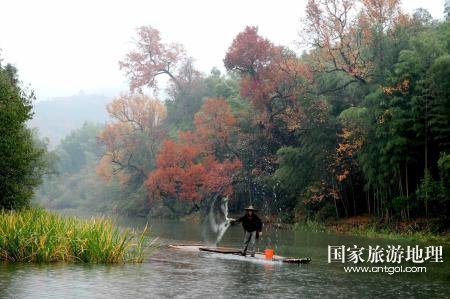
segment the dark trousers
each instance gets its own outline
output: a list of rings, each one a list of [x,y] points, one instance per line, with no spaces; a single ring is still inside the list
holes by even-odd
[[[245,254],[247,253],[247,248],[252,256],[255,254],[256,240],[256,231],[250,232],[246,231],[245,233],[244,240],[244,247],[242,253]]]

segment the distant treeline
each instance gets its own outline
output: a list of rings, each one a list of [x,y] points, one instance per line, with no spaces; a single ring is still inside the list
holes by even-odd
[[[78,129],[82,126],[84,122],[90,122],[103,124],[108,120],[108,115],[105,109],[105,105],[111,101],[111,98],[103,95],[89,94],[80,91],[78,94],[72,96],[53,98],[50,100],[38,101],[33,104],[33,110],[34,114],[32,119],[28,121],[29,127],[38,129],[39,135],[49,139],[49,147],[55,148],[63,138],[70,134],[74,130]]]

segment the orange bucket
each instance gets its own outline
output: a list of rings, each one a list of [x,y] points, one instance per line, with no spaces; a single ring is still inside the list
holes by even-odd
[[[274,254],[274,250],[272,249],[265,249],[264,251],[265,259],[270,260],[272,260]]]

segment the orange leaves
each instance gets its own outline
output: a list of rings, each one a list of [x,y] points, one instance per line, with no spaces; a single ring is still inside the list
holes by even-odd
[[[177,159],[174,161],[161,157],[164,157],[166,151],[171,151],[169,146],[176,146],[179,144],[164,143],[161,152],[158,156],[158,161],[163,160],[165,161],[164,166],[158,165],[156,170],[151,173],[149,178],[146,182],[146,186],[153,191],[157,192],[177,198],[194,201],[199,201],[202,197],[199,188],[203,184],[202,179],[205,173],[205,168],[201,164],[196,165],[190,158],[181,156],[184,151],[180,151]]]
[[[212,99],[205,100],[202,108],[195,117],[196,132],[180,132],[178,140],[166,139],[156,159],[156,169],[151,173],[145,185],[152,191],[161,195],[191,201],[201,201],[207,194],[220,193],[224,195],[230,195],[232,191],[233,178],[242,167],[242,163],[237,159],[225,159],[221,161],[214,155],[214,151],[219,146],[228,145],[228,140],[231,132],[236,129],[236,121],[227,102],[223,99]]]
[[[112,153],[124,148],[127,144],[133,146],[129,139],[133,131],[132,126],[128,123],[116,123],[114,124],[107,124],[102,132],[98,136],[99,141],[105,145],[108,152]]]
[[[200,111],[195,116],[194,122],[196,126],[196,133],[206,146],[223,147],[227,145],[231,133],[237,130],[237,121],[233,114],[229,105],[223,98],[210,98],[205,101]]]
[[[166,115],[166,110],[164,105],[159,101],[145,95],[133,94],[124,94],[117,98],[107,106],[107,110],[112,118],[112,122],[106,125],[104,129],[97,138],[103,144],[105,148],[103,155],[97,167],[97,174],[106,181],[109,181],[113,175],[117,175],[121,184],[126,184],[130,178],[138,176],[141,180],[146,177],[146,173],[154,162],[153,160],[156,154],[160,141],[163,137],[163,133],[161,124]]]
[[[202,150],[200,146],[193,144],[185,138],[180,138],[180,141],[166,140],[157,158],[157,169],[151,173],[149,178],[146,183],[148,188],[165,196],[170,196],[184,200],[199,201],[203,199],[205,195],[218,192],[225,195],[230,195],[232,191],[233,175],[243,166],[239,160],[227,160],[220,162],[211,154]]]
[[[110,182],[114,172],[113,161],[121,161],[125,158],[127,150],[128,151],[132,152],[135,144],[130,138],[132,138],[132,127],[127,123],[118,123],[114,124],[107,124],[104,129],[99,135],[98,138],[99,142],[105,146],[105,150],[96,168],[97,174],[103,181]]]
[[[156,167],[159,168],[182,167],[189,167],[193,162],[203,151],[203,147],[199,144],[195,142],[195,138],[191,132],[180,132],[180,136],[178,141],[173,140],[169,139],[164,140],[161,150],[156,159]]]
[[[348,38],[348,34],[353,22],[351,16],[355,9],[355,1],[347,0],[309,0],[306,9],[305,32],[309,38],[313,38],[309,42],[321,48],[329,49],[343,40]]]
[[[151,137],[160,134],[159,130],[162,122],[166,115],[166,108],[159,100],[151,98],[145,95],[135,94],[124,94],[117,98],[111,103],[107,105],[107,110],[114,121],[107,125],[99,137],[100,141],[107,146],[107,151],[113,151],[118,149],[128,147],[131,151],[137,141],[137,131],[145,133]]]
[[[390,31],[403,20],[404,16],[400,9],[400,0],[361,0],[357,1],[343,0],[309,0],[306,11],[306,17],[304,22],[305,40],[307,44],[314,46],[317,50],[313,52],[319,70],[328,72],[333,71],[338,71],[346,73],[364,84],[370,78],[373,68],[373,61],[374,55],[383,55],[382,50],[376,35]],[[370,54],[367,49],[378,43],[378,53]]]
[[[364,13],[372,25],[379,25],[383,31],[391,27],[402,18],[402,14],[400,8],[400,0],[360,0],[364,6]]]
[[[108,113],[116,120],[122,123],[129,123],[135,129],[144,130],[154,128],[161,124],[166,115],[166,110],[163,104],[159,100],[150,98],[147,96],[139,94],[125,94],[122,95],[107,106]]]
[[[344,170],[344,172],[340,174],[337,175],[337,180],[340,182],[344,181],[348,176],[350,174],[349,170]]]
[[[327,71],[341,71],[346,73],[363,82],[366,80],[372,65],[371,61],[363,55],[363,50],[370,42],[366,35],[371,33],[365,25],[367,18],[359,19],[362,15],[357,12],[355,1],[343,0],[309,0],[306,12],[307,15],[304,23],[307,43],[317,48],[315,55],[315,59],[320,70]]]
[[[410,85],[410,81],[409,79],[405,79],[393,86],[386,86],[382,88],[384,93],[391,95],[397,92],[402,94],[406,94],[409,90]]]
[[[355,156],[359,151],[363,145],[363,141],[357,132],[352,132],[344,127],[341,132],[342,133],[337,134],[340,141],[336,150],[334,154],[333,171],[335,174],[336,178],[339,182],[343,182],[357,166]]]
[[[108,183],[111,181],[112,175],[111,163],[112,157],[111,155],[104,155],[96,166],[96,172],[99,177],[106,183]]]
[[[286,128],[289,132],[293,132],[302,127],[303,126],[301,125],[306,123],[307,119],[305,114],[300,107],[295,106],[293,107],[288,107],[285,112],[285,113],[280,116],[280,119],[284,121],[286,124]]]
[[[205,167],[208,171],[204,177],[204,184],[209,192],[217,192],[221,190],[222,194],[228,196],[234,192],[232,187],[234,176],[242,167],[242,163],[239,159],[230,160],[226,160],[222,162],[222,163],[211,157],[208,157],[204,162]]]

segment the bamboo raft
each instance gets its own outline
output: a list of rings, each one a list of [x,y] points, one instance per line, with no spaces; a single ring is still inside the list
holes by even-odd
[[[168,245],[169,248],[180,250],[198,252],[198,251],[205,252],[224,254],[237,255],[241,256],[241,250],[237,248],[225,247],[210,247],[203,244],[174,244],[172,245]],[[274,255],[271,260],[266,260],[264,253],[257,252],[254,257],[249,257],[249,258],[268,261],[296,264],[307,264],[311,262],[311,258],[302,258],[286,257]]]

